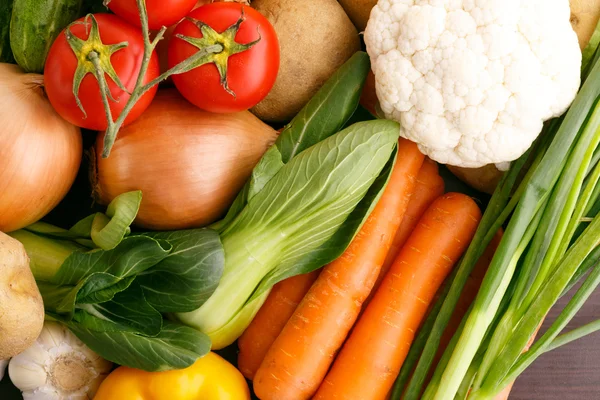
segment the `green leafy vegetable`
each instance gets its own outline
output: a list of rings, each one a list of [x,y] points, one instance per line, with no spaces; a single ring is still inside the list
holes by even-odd
[[[106,251],[74,252],[65,260],[50,282],[59,285],[75,285],[99,272],[110,274],[120,279],[136,275],[155,265],[165,258],[172,251],[172,246],[167,242],[162,242],[143,236],[133,236],[123,240],[115,249]]]
[[[144,301],[144,291],[138,284],[134,282],[125,290],[118,293],[109,301],[83,304],[78,304],[78,310],[84,311],[84,315],[94,316],[94,320],[106,322],[111,322],[118,327],[116,330],[122,330],[121,327],[128,327],[131,332],[135,332],[147,336],[156,336],[161,332],[163,320],[161,313],[151,306],[148,302]],[[91,325],[89,318],[85,321],[80,321],[81,327],[86,327],[97,331],[102,328],[96,325]]]
[[[191,311],[204,304],[217,288],[223,271],[224,261],[224,254],[219,237],[214,230],[204,229],[198,229],[170,232],[158,232],[146,233],[145,236],[165,241],[173,246],[172,250],[167,257],[157,264],[150,270],[138,277],[137,281],[144,289],[146,300],[154,307],[162,312],[180,312]]]
[[[357,108],[365,81],[370,68],[369,58],[365,52],[357,52],[332,76],[290,123],[284,130],[276,142],[277,147],[280,152],[283,163],[287,163],[302,151],[323,140],[342,129]]]
[[[131,232],[130,226],[133,222],[141,204],[142,194],[139,190],[118,196],[114,201],[109,204],[105,214],[101,213],[96,213],[92,222],[91,230],[88,235],[98,247],[105,250],[109,250],[115,248],[123,239],[127,235]]]
[[[356,207],[332,236],[320,246],[309,253],[289,259],[282,263],[278,268],[274,270],[265,277],[257,291],[261,292],[265,291],[276,283],[289,277],[315,270],[328,263],[338,258],[345,250],[375,206],[387,184],[396,158],[396,148],[388,162],[380,174],[371,186],[366,194]]]
[[[130,192],[117,197],[109,206],[106,214],[96,213],[79,222],[70,231],[40,223],[10,234],[23,243],[31,260],[31,267],[43,297],[47,316],[68,325],[77,336],[102,356],[119,364],[152,371],[186,367],[210,350],[210,340],[206,335],[176,323],[164,321],[161,312],[183,312],[193,310],[203,305],[216,289],[223,271],[224,255],[219,235],[213,230],[201,229],[173,232],[156,232],[131,235],[129,226],[134,220],[141,202],[141,192]]]
[[[122,365],[135,366],[140,369],[148,371],[161,371],[184,368],[194,363],[198,358],[203,356],[209,352],[211,344],[209,338],[205,335],[200,334],[197,330],[165,320],[158,336],[148,337],[135,333],[124,331],[115,332],[108,329],[102,329],[90,330],[82,326],[75,321],[67,325],[86,345],[106,359]]]

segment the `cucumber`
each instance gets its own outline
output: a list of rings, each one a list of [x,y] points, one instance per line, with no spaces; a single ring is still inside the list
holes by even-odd
[[[14,63],[14,60],[10,46],[9,30],[11,17],[12,13],[13,4],[13,0],[1,0],[0,3],[0,63]]]
[[[14,0],[12,16],[10,26],[10,45],[16,62],[27,72],[42,73],[47,55],[51,46],[55,39],[65,27],[80,16],[82,5],[82,0]]]

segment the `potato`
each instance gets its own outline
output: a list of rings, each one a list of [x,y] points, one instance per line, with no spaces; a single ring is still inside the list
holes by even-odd
[[[18,241],[1,232],[0,233],[0,359],[7,359],[20,353],[29,347],[38,337],[43,327],[44,317],[43,301],[29,266],[29,259],[22,244]]]
[[[492,194],[501,178],[503,173],[496,168],[494,164],[489,164],[482,167],[472,169],[448,165],[447,168],[458,178],[470,186],[482,192]]]
[[[580,45],[582,49],[586,46],[592,35],[598,22],[600,15],[600,0],[570,0],[571,12],[571,23],[578,36]]]
[[[377,0],[339,0],[339,2],[342,6],[356,27],[360,31],[364,31],[366,27],[370,14],[372,8],[377,4]]]
[[[281,53],[281,61],[279,73],[273,88],[267,97],[251,110],[257,117],[270,122],[284,122],[294,117],[333,73],[361,47],[358,32],[340,5],[336,0],[253,0],[251,5],[268,18],[273,25],[278,35]]]

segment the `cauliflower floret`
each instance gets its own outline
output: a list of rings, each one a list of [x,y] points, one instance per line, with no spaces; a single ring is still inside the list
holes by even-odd
[[[365,33],[365,40],[376,78],[377,94],[386,117],[401,122],[401,135],[419,144],[421,151],[438,162],[465,167],[478,167],[492,163],[506,163],[518,158],[528,149],[540,132],[544,121],[562,114],[573,100],[579,88],[581,56],[577,37],[570,24],[569,0],[380,0],[373,9]]]

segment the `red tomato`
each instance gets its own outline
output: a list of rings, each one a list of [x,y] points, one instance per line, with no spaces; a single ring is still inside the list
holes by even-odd
[[[275,81],[279,67],[280,56],[278,39],[274,29],[267,19],[254,9],[237,3],[211,3],[195,10],[188,16],[203,22],[220,34],[236,23],[244,12],[244,18],[234,39],[238,44],[247,44],[260,39],[255,45],[244,51],[228,56],[226,75],[230,90],[234,92],[235,96],[225,90],[221,82],[219,72],[214,62],[205,64],[183,74],[175,75],[172,78],[178,90],[187,100],[206,111],[223,113],[241,111],[251,108],[263,99],[271,89]],[[198,26],[186,19],[177,26],[169,46],[168,62],[171,68],[200,51],[197,47],[175,36],[178,34],[189,37],[202,38],[203,36]],[[223,52],[218,54],[221,59],[227,53]]]
[[[197,0],[146,0],[146,5],[148,17],[149,29],[159,29],[163,26],[168,27],[178,22],[189,13],[196,4]],[[141,26],[140,18],[136,0],[112,0],[108,3],[108,7],[116,14],[126,20],[126,21],[139,27]]]
[[[88,73],[82,80],[79,91],[79,97],[87,116],[78,108],[73,91],[73,78],[78,65],[78,60],[70,46],[63,31],[53,44],[47,58],[44,74],[45,89],[49,99],[55,110],[65,119],[75,125],[92,130],[106,130],[107,121],[98,82],[92,74]],[[128,46],[113,53],[110,59],[112,66],[126,89],[130,92],[134,89],[143,58],[144,42],[140,31],[116,16],[108,14],[95,14],[101,38],[105,46],[126,41]],[[110,77],[106,76],[107,86],[116,102],[109,99],[113,119],[117,119],[130,97],[128,93],[120,89]],[[126,125],[139,117],[150,104],[157,90],[156,85],[143,95],[134,106],[125,121]],[[144,81],[145,84],[156,78],[159,73],[158,57],[153,52]],[[91,22],[88,21],[88,25],[76,24],[70,27],[72,34],[84,40],[88,39]]]

